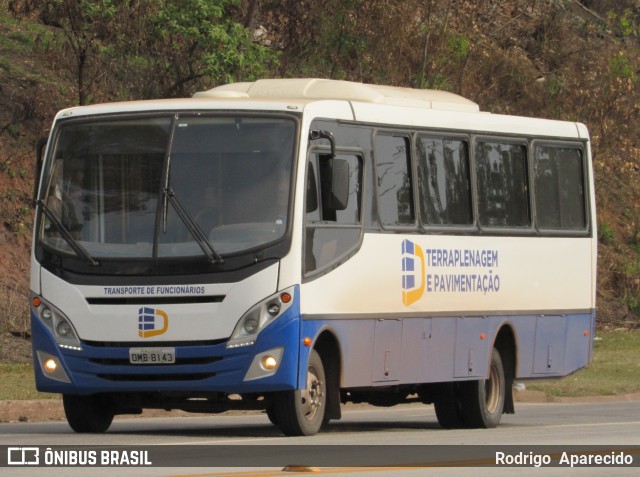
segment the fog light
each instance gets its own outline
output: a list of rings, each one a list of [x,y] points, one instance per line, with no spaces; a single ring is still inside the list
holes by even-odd
[[[268,356],[264,356],[261,360],[261,367],[266,371],[271,371],[275,369],[277,367],[278,363],[277,359],[273,356],[267,355]]]
[[[49,373],[54,373],[56,370],[58,366],[55,359],[51,358],[50,358],[45,361],[44,366],[45,370]]]
[[[255,355],[243,380],[247,381],[264,378],[275,375],[282,363],[284,352],[284,347],[277,347]]]
[[[42,318],[46,320],[50,320],[52,317],[52,313],[50,309],[45,307],[42,311],[41,314]]]
[[[43,351],[37,350],[36,354],[37,356],[41,371],[46,378],[66,383],[70,383],[71,381],[65,371],[59,358]]]

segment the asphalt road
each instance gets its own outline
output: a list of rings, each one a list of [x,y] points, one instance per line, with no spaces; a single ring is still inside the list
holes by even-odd
[[[333,449],[330,458],[324,460],[313,475],[363,475],[367,476],[466,475],[481,476],[522,475],[564,476],[568,474],[594,476],[640,475],[639,467],[579,468],[569,469],[562,467],[538,469],[530,466],[519,468],[473,467],[461,468],[405,468],[402,461],[387,468],[376,465],[361,467],[362,462],[337,469],[331,465],[332,460],[350,463],[360,451],[373,460],[395,462],[394,458],[409,452],[426,450],[441,454],[434,460],[444,466],[456,461],[472,466],[487,463],[486,454],[477,455],[473,446],[492,445],[498,449],[525,451],[537,455],[549,451],[570,451],[580,445],[590,445],[613,450],[621,446],[634,446],[635,463],[640,461],[640,402],[615,403],[563,404],[518,404],[516,415],[504,415],[500,427],[489,430],[443,430],[438,426],[432,406],[413,404],[384,409],[362,406],[344,408],[343,420],[330,424],[326,431],[312,437],[298,438],[283,437],[279,430],[269,423],[265,415],[226,415],[177,418],[117,419],[107,433],[100,435],[81,435],[73,433],[65,422],[0,424],[0,446],[24,447],[36,446],[42,449],[47,446],[90,446],[100,452],[110,446],[132,446],[139,450],[148,445],[163,446],[161,455],[154,446],[153,460],[164,457],[175,460],[175,467],[79,468],[0,468],[2,476],[20,475],[65,476],[169,476],[228,477],[310,475],[304,472],[283,471],[283,463],[297,464],[307,456]],[[203,463],[211,465],[210,458],[218,450],[231,459],[233,467],[191,467]],[[269,458],[280,453],[287,455],[275,465],[269,465]],[[371,454],[370,445],[383,445]],[[408,446],[443,446],[416,449]],[[554,448],[539,447],[545,445],[558,446]]]

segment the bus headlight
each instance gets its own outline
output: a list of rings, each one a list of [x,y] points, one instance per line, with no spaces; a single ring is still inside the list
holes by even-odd
[[[62,337],[66,337],[70,336],[72,332],[71,326],[67,321],[63,319],[57,324],[56,329],[57,334]]]
[[[52,319],[52,313],[50,309],[46,307],[42,310],[40,317],[41,316],[44,320],[48,321]]]
[[[69,319],[59,310],[40,297],[36,300],[32,299],[32,309],[34,313],[39,319],[52,333],[55,337],[57,344],[62,348],[81,350],[81,346],[80,341],[74,328]]]
[[[258,319],[259,317],[250,316],[245,319],[243,324],[244,332],[248,335],[255,334],[258,329],[259,325]]]
[[[291,288],[275,294],[257,304],[246,313],[242,317],[238,322],[227,345],[227,348],[234,348],[253,345],[262,329],[280,316],[292,305],[294,289]]]

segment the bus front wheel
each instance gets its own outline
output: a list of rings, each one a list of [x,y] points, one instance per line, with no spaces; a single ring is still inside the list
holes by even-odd
[[[478,428],[495,428],[499,423],[504,409],[506,388],[505,374],[500,353],[495,347],[492,352],[488,378],[484,380],[462,382],[460,392],[462,418],[467,427]]]
[[[70,426],[75,432],[82,433],[101,433],[106,431],[110,426],[114,417],[113,407],[108,399],[102,396],[96,395],[82,396],[65,394],[63,397],[63,405],[66,418]]]
[[[273,398],[273,412],[277,424],[286,435],[291,436],[314,435],[320,430],[324,420],[326,405],[326,383],[323,363],[318,353],[312,349],[307,369],[307,376],[305,388],[301,390],[279,392]]]

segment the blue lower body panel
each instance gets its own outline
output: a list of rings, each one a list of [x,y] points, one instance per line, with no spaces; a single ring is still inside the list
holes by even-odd
[[[587,365],[591,360],[595,322],[595,311],[582,313],[550,315],[498,315],[461,317],[457,316],[366,318],[303,317],[302,336],[316,336],[326,330],[335,336],[341,350],[341,388],[357,388],[485,379],[488,375],[492,349],[500,333],[508,333],[515,349],[514,378],[519,379],[534,379],[566,376]]]

